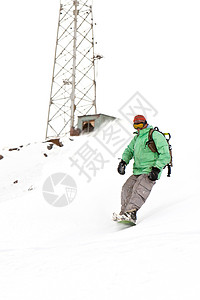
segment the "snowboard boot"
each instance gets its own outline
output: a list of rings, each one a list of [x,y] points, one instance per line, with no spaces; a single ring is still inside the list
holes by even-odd
[[[120,214],[118,214],[114,212],[112,217],[113,221],[119,221],[121,217]]]
[[[130,221],[134,223],[136,223],[137,219],[137,214],[136,216],[137,210],[135,209],[129,212],[124,213],[121,217],[122,220],[125,220]]]

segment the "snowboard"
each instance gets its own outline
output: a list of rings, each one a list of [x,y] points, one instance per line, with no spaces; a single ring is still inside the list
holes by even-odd
[[[122,220],[118,214],[114,213],[113,214],[113,221],[117,221],[115,222],[123,224],[130,226],[134,226],[137,224],[129,220]]]
[[[116,222],[130,226],[134,226],[137,224],[128,220],[119,220]]]

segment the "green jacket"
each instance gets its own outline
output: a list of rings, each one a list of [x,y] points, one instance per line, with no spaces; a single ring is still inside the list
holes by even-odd
[[[169,149],[168,144],[165,138],[160,132],[154,131],[152,136],[158,151],[158,153],[153,153],[146,144],[148,140],[149,130],[153,128],[153,126],[148,126],[147,128],[140,130],[137,134],[132,140],[125,150],[121,158],[128,164],[131,159],[134,158],[133,170],[133,174],[136,175],[147,174],[151,172],[152,167],[157,167],[162,171],[163,167],[169,163],[171,158],[170,157]],[[159,179],[161,175],[160,171],[158,178]]]

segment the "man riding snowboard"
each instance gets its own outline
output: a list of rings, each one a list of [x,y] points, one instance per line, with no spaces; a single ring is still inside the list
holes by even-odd
[[[152,137],[157,149],[157,152],[152,152],[148,146],[149,136],[149,131],[154,127],[147,124],[146,118],[142,115],[136,115],[133,121],[133,126],[137,131],[137,133],[123,153],[122,158],[119,164],[118,169],[119,174],[124,175],[126,166],[132,158],[134,159],[133,170],[133,175],[130,176],[122,187],[121,196],[121,210],[120,214],[113,214],[113,220],[122,220],[129,221],[136,223],[137,218],[136,215],[137,212],[145,202],[151,191],[156,181],[160,178],[162,170],[170,161],[171,157],[170,156],[168,143],[162,133],[155,131],[153,132]]]

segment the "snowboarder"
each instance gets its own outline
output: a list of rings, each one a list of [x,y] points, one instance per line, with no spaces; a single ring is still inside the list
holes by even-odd
[[[136,223],[137,218],[136,214],[137,212],[145,202],[157,180],[160,178],[162,170],[170,161],[169,147],[165,138],[160,132],[156,131],[153,132],[152,137],[157,149],[157,152],[153,152],[148,148],[149,132],[154,127],[149,125],[143,115],[136,115],[133,121],[133,127],[137,130],[136,135],[132,140],[123,153],[122,158],[119,164],[118,169],[119,174],[124,175],[126,167],[132,158],[134,159],[133,170],[133,175],[130,176],[122,187],[121,196],[121,210],[120,214],[113,214],[113,220],[122,220],[129,221]]]

